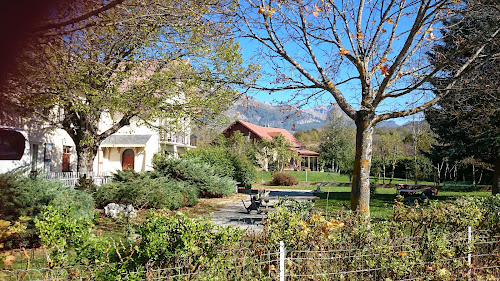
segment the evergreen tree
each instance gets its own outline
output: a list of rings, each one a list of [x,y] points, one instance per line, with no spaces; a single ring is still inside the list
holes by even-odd
[[[484,167],[494,170],[495,174],[492,186],[492,194],[498,194],[500,186],[500,43],[500,36],[490,37],[497,30],[500,22],[500,4],[494,0],[474,0],[465,2],[462,11],[449,20],[443,22],[444,28],[442,32],[448,35],[442,44],[435,47],[433,51],[429,56],[433,64],[440,64],[446,61],[454,62],[446,69],[450,75],[433,79],[432,83],[437,92],[454,82],[454,88],[432,108],[426,111],[425,115],[432,129],[436,134],[439,145],[434,145],[432,151],[433,155],[457,161],[470,157],[482,162]],[[463,62],[478,51],[477,41],[487,42],[479,59],[473,62],[471,66],[464,76],[458,80],[453,79],[453,74],[459,70]],[[455,52],[461,48],[464,52]]]

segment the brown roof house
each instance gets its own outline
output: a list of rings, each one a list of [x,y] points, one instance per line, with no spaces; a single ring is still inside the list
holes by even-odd
[[[222,134],[227,138],[231,137],[236,131],[239,131],[250,140],[256,142],[262,142],[262,140],[272,141],[272,138],[280,135],[284,137],[286,141],[291,144],[291,149],[297,152],[300,160],[296,159],[291,159],[289,164],[285,166],[285,169],[290,170],[305,170],[318,171],[318,161],[319,153],[305,149],[305,145],[293,136],[291,133],[284,129],[278,128],[264,127],[240,120],[237,120],[224,130]],[[267,161],[260,163],[264,170],[267,170],[268,165]]]

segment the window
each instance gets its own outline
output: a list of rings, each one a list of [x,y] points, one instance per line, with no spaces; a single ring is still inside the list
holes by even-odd
[[[17,131],[8,129],[0,129],[0,160],[20,160],[24,153],[26,140],[23,134]]]

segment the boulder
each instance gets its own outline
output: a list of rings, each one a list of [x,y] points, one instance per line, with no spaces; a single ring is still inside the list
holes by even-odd
[[[113,218],[117,218],[121,215],[128,218],[134,218],[138,215],[137,214],[134,208],[131,204],[127,205],[123,204],[109,203],[108,205],[104,207],[104,211],[105,215]]]

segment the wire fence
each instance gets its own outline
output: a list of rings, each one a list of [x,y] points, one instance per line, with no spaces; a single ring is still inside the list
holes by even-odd
[[[88,266],[74,266],[58,268],[36,268],[0,271],[0,280],[108,280],[112,279],[129,280],[302,280],[500,280],[500,258],[499,235],[486,231],[446,233],[434,242],[428,240],[426,236],[395,238],[388,237],[360,245],[351,245],[342,242],[304,247],[293,245],[287,245],[282,241],[280,245],[264,246],[254,246],[246,248],[227,250],[210,257],[173,257],[169,260],[149,262],[144,266],[138,267],[131,263],[111,264]]]

